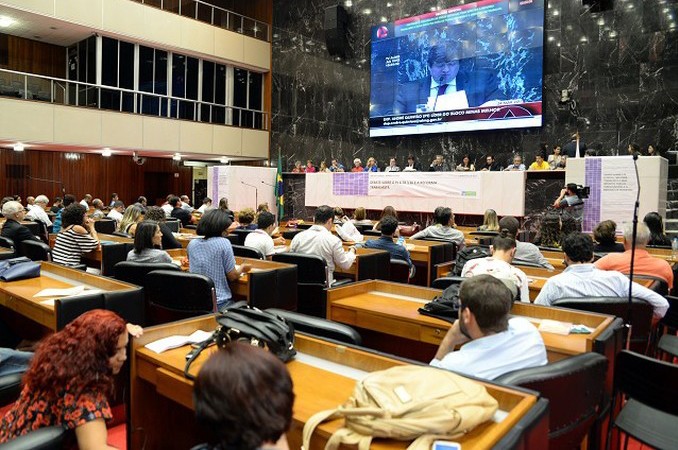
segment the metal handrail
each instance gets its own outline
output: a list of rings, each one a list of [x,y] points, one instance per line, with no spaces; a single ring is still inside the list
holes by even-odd
[[[270,42],[270,25],[265,22],[224,9],[201,0],[192,0],[194,6],[192,6],[193,10],[192,15],[182,14],[183,2],[179,0],[177,14],[186,17],[191,17],[196,20],[221,28],[247,35],[263,41]],[[209,8],[209,20],[202,17],[199,13],[199,4]],[[131,0],[138,3],[147,4],[153,7],[157,7],[157,0],[149,3],[150,0]],[[222,20],[217,24],[215,11],[225,14],[225,25]],[[244,23],[248,21],[254,22],[253,33],[248,33]],[[160,4],[159,9],[166,11],[175,12],[174,10],[165,9],[165,0],[160,0]],[[261,36],[257,35],[259,30],[262,31]],[[239,22],[239,26],[233,28],[238,24],[235,22]],[[234,16],[237,20],[232,20]]]
[[[29,100],[35,100],[74,106],[93,107],[99,109],[112,110],[108,108],[102,108],[101,95],[102,91],[109,92],[118,92],[122,94],[131,94],[133,102],[133,113],[144,115],[154,115],[161,117],[180,119],[180,107],[183,102],[192,105],[192,113],[193,119],[184,119],[197,122],[253,128],[264,130],[268,130],[268,119],[269,113],[264,111],[220,104],[142,91],[76,81],[59,78],[4,69],[0,69],[0,81],[3,79],[2,74],[8,74],[23,77],[20,82],[20,88],[10,87],[3,91],[3,84],[0,83],[0,96],[11,96]],[[49,82],[49,98],[42,97],[38,94],[31,91],[28,79],[37,79]],[[144,113],[144,100],[150,97],[158,99],[157,114]],[[214,108],[223,111],[224,120],[214,122]],[[120,95],[117,112],[131,112],[124,108],[124,96]],[[93,90],[96,94],[96,102],[88,101],[89,97],[87,93]],[[209,117],[203,117],[202,105],[209,107]],[[57,100],[57,88],[61,88],[63,95],[62,101]],[[251,115],[251,126],[242,125],[249,115]],[[71,86],[74,86],[73,101],[71,99]],[[85,98],[80,99],[84,92]],[[171,114],[174,108],[175,115]]]

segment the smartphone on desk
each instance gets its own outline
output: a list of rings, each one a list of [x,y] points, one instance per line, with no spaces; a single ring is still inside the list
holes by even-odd
[[[461,450],[462,448],[460,443],[450,441],[436,440],[432,445],[431,450]]]

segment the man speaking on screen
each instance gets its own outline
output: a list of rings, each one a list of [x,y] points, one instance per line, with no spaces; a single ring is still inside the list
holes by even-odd
[[[487,69],[467,70],[460,64],[461,52],[459,42],[449,41],[432,46],[429,50],[427,61],[430,76],[398,86],[398,91],[393,110],[397,114],[404,114],[417,112],[453,110],[492,104],[496,100],[501,100],[505,97],[499,89],[497,78],[495,72]]]

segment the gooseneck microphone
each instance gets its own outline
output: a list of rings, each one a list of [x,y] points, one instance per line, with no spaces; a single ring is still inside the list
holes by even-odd
[[[257,187],[251,184],[249,184],[243,181],[241,181],[241,184],[253,188],[255,191],[255,205],[259,206],[258,205],[258,191]]]
[[[629,349],[632,329],[631,321],[632,309],[632,303],[633,297],[632,292],[634,269],[634,262],[637,237],[637,232],[639,209],[639,202],[641,189],[637,164],[638,154],[634,152],[632,156],[635,172],[637,184],[637,191],[636,200],[634,206],[634,212],[633,216],[631,257],[628,277],[629,279],[628,304],[627,316],[626,318],[627,336],[626,349]]]

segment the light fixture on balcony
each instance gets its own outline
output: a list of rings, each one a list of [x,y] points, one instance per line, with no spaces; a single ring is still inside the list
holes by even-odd
[[[229,158],[225,156],[222,156],[220,159],[220,163],[223,164],[228,164],[229,162]]]
[[[10,18],[6,16],[0,16],[0,28],[6,28],[10,26],[15,23],[15,20]]]
[[[66,160],[75,161],[80,159],[80,155],[78,153],[74,153],[70,152],[65,154],[65,158]]]
[[[175,153],[173,157],[171,158],[175,161],[181,161],[181,154],[179,153]]]
[[[112,152],[110,148],[104,148],[102,151],[101,155],[104,157],[108,157],[112,156]]]
[[[26,149],[25,148],[24,144],[20,143],[16,143],[13,147],[13,150],[17,152],[22,152]]]

